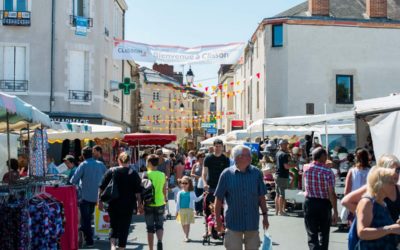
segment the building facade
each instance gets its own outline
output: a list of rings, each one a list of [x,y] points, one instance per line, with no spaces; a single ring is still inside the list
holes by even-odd
[[[173,67],[168,65],[154,65],[152,69],[144,67],[140,68],[140,92],[141,102],[143,106],[143,116],[140,122],[140,131],[152,133],[165,133],[177,135],[177,142],[185,141],[186,144],[190,145],[189,148],[193,148],[197,147],[197,143],[204,139],[204,131],[201,127],[201,123],[204,119],[205,114],[208,114],[209,105],[208,100],[203,93],[189,87],[183,86],[181,81],[182,77],[180,75],[173,72]],[[154,69],[162,70],[163,74]]]
[[[129,131],[132,123],[131,110],[132,100],[131,96],[123,96],[117,85],[126,77],[133,78],[136,68],[136,63],[113,59],[112,53],[113,45],[113,38],[124,39],[124,18],[127,6],[124,0],[109,0],[98,3],[94,0],[49,1],[41,0],[31,1],[0,0],[1,17],[0,34],[0,90],[6,92],[17,95],[27,102],[48,113],[50,117],[57,121],[91,122],[91,123],[122,126]]]
[[[354,107],[354,101],[383,96],[399,91],[400,76],[397,72],[400,67],[400,47],[396,45],[400,38],[400,7],[397,1],[391,0],[384,1],[362,0],[309,0],[274,17],[264,19],[257,28],[250,40],[243,54],[243,63],[234,65],[235,95],[234,99],[235,119],[244,119],[247,125],[261,118],[324,113],[325,106],[328,113],[350,110]]]

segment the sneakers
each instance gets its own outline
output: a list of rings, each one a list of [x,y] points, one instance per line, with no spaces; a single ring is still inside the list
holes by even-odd
[[[163,245],[161,241],[158,241],[157,246],[157,250],[163,250]]]

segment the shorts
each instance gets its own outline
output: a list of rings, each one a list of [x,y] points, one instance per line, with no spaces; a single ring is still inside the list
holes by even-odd
[[[278,177],[275,181],[276,185],[276,195],[279,196],[280,196],[285,199],[285,189],[288,189],[289,185],[289,179],[287,178],[283,178]]]
[[[242,250],[243,248],[243,244],[245,245],[245,249],[248,250],[258,250],[260,247],[261,243],[259,233],[258,231],[246,231],[242,232],[234,231],[227,229],[225,233],[224,240],[224,245],[227,250]]]
[[[165,207],[164,205],[156,207],[147,206],[146,205],[144,209],[145,215],[145,219],[147,232],[150,233],[154,233],[159,230],[163,230],[164,216],[164,211]]]

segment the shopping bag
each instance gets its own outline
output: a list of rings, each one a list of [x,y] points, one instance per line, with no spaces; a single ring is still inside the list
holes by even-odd
[[[342,223],[347,223],[349,214],[349,210],[345,207],[342,207],[341,213],[340,214],[340,218]]]
[[[264,232],[264,237],[263,241],[262,250],[272,250],[272,240],[270,236],[267,232]]]

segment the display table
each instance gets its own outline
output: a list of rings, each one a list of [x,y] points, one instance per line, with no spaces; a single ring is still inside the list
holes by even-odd
[[[63,203],[64,207],[65,221],[65,231],[61,238],[61,249],[66,250],[78,250],[78,215],[77,192],[75,186],[59,186],[61,187],[45,186],[45,192],[50,194],[59,201]]]

